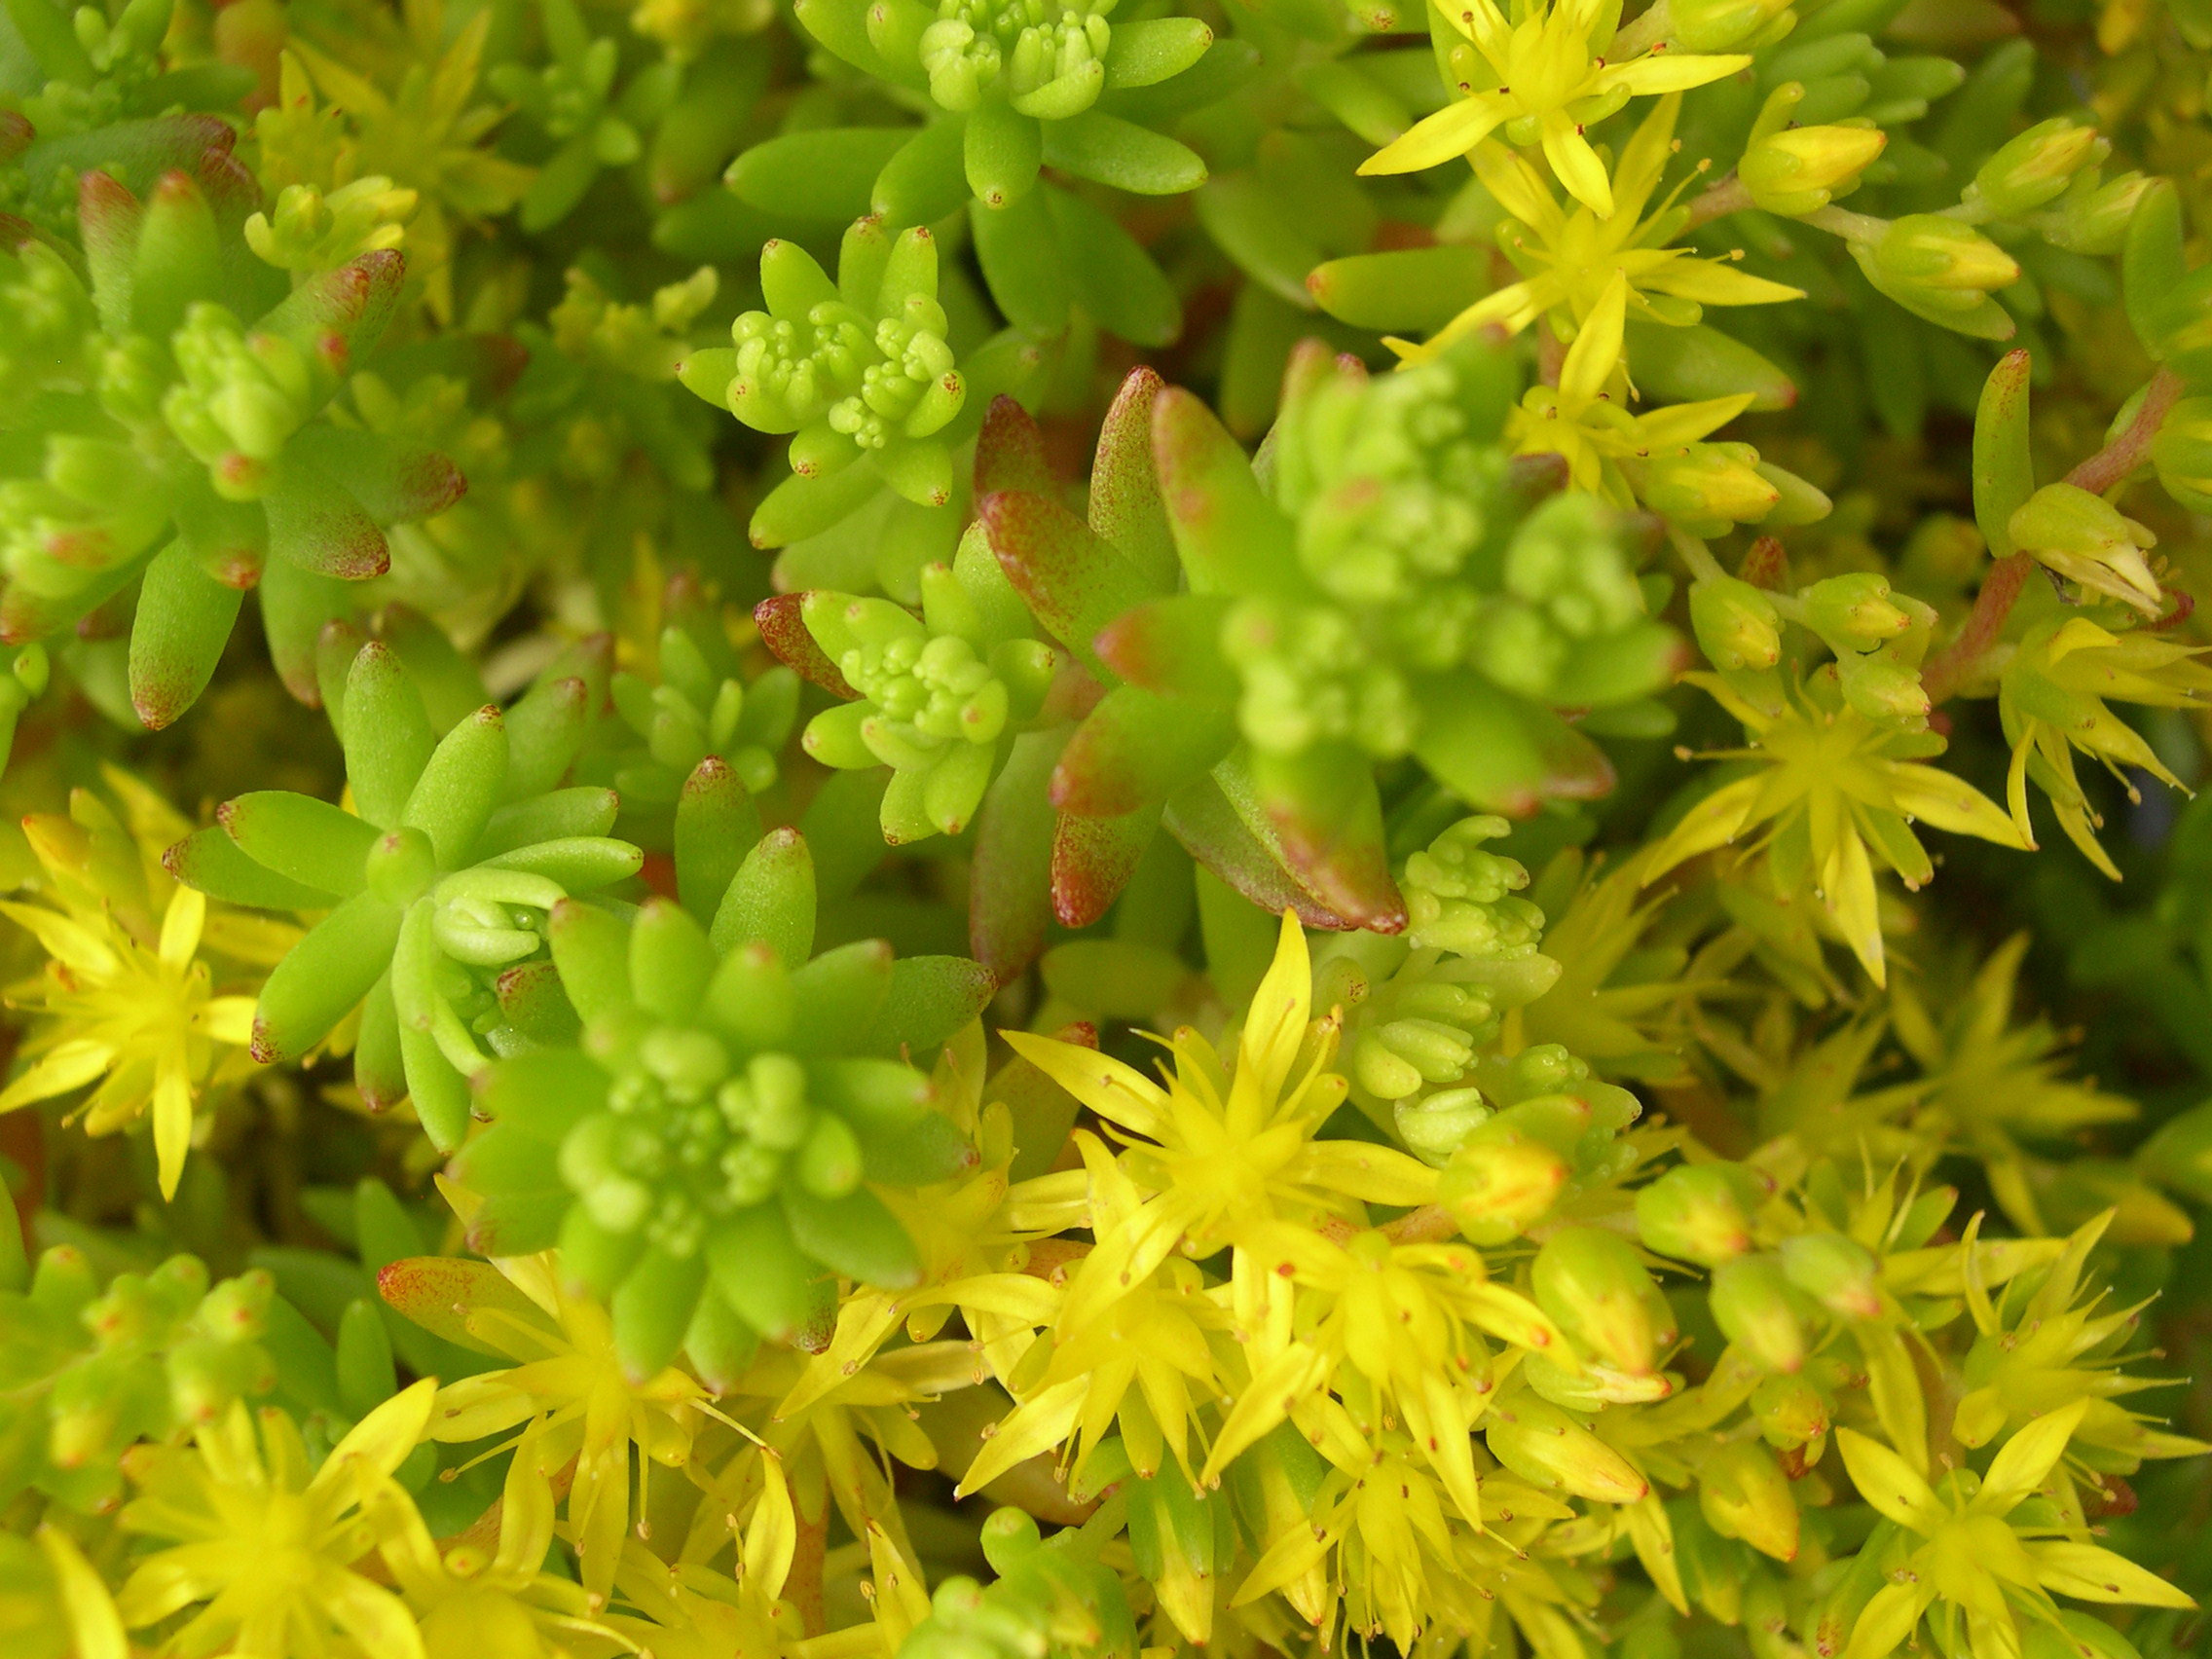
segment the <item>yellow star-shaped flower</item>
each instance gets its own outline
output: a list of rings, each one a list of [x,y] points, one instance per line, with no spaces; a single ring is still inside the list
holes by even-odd
[[[1465,61],[1461,99],[1425,118],[1362,165],[1362,174],[1418,171],[1468,153],[1499,128],[1516,147],[1539,147],[1567,191],[1603,219],[1616,211],[1611,182],[1584,129],[1619,110],[1632,96],[1680,92],[1710,83],[1751,64],[1749,55],[1672,54],[1657,48],[1622,62],[1608,63],[1603,55],[1613,33],[1600,0],[1562,0],[1531,6],[1519,23],[1511,22],[1491,0],[1461,0],[1441,9],[1446,19],[1472,44],[1473,53],[1455,53],[1455,66]],[[1491,85],[1475,84],[1487,72]]]

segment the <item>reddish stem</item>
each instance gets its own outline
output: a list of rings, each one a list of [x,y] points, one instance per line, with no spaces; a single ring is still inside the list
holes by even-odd
[[[1968,620],[1955,640],[1930,663],[1923,675],[1923,685],[1932,706],[1952,696],[1995,642],[2035,563],[2026,553],[2015,553],[1997,562],[1980,590]]]
[[[2100,495],[2128,476],[2145,461],[2151,443],[2185,388],[2182,382],[2171,370],[2161,366],[2149,386],[2142,403],[2129,424],[2103,449],[2075,467],[2064,481],[2085,491]]]
[[[1930,662],[1922,682],[1932,705],[1955,695],[1995,644],[2033,566],[2031,555],[2017,552],[1998,561],[1979,592],[1967,622],[1953,642]],[[2162,365],[2154,377],[2134,417],[2105,447],[2066,474],[2066,483],[2099,496],[2122,482],[2145,461],[2151,444],[2185,388],[2179,378]]]

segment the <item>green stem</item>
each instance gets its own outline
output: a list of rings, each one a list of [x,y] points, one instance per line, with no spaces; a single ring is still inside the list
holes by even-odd
[[[1702,581],[1724,581],[1726,573],[1703,540],[1670,525],[1669,530],[1670,539],[1695,577]]]
[[[1831,204],[1802,216],[1800,221],[1856,242],[1877,242],[1888,230],[1890,222],[1880,218],[1848,210]]]
[[[1726,215],[1753,207],[1755,203],[1749,190],[1735,173],[1731,172],[1709,187],[1688,204],[1688,217],[1683,227],[1685,232]]]

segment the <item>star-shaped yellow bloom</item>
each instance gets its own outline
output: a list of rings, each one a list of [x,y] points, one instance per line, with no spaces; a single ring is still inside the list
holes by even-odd
[[[2133,797],[2137,789],[2124,768],[2141,769],[2174,788],[2184,787],[2146,741],[2107,706],[2107,698],[2157,707],[2182,708],[2199,704],[2212,687],[2212,670],[2197,660],[2204,647],[2143,631],[2116,635],[2084,616],[2040,622],[2020,643],[2004,669],[1999,699],[2003,729],[2013,747],[2007,796],[2022,837],[2033,845],[2026,783],[2031,777],[2046,792],[2062,829],[2081,851],[2113,880],[2120,874],[2094,836],[2101,822],[2080,786],[2073,759],[2076,749],[2104,762]]]
[[[1599,307],[1616,274],[1626,279],[1628,304],[1640,317],[1683,326],[1698,322],[1704,305],[1764,304],[1803,298],[1803,291],[1731,269],[1726,263],[1666,245],[1682,228],[1687,212],[1673,205],[1680,185],[1647,217],[1645,211],[1672,155],[1680,94],[1669,94],[1658,103],[1623,150],[1610,180],[1612,210],[1609,218],[1577,202],[1570,212],[1561,208],[1541,172],[1516,152],[1490,138],[1475,145],[1468,158],[1484,185],[1510,216],[1497,227],[1500,246],[1525,278],[1495,291],[1464,310],[1432,339],[1418,347],[1396,340],[1385,341],[1405,360],[1423,360],[1481,328],[1498,324],[1514,334],[1547,313],[1556,336],[1570,341]]]
[[[1509,20],[1491,0],[1460,0],[1440,9],[1449,22],[1472,44],[1473,53],[1454,52],[1455,68],[1465,62],[1458,89],[1466,95],[1424,119],[1362,165],[1363,175],[1420,170],[1468,153],[1501,128],[1508,141],[1523,148],[1539,146],[1566,190],[1603,219],[1614,215],[1616,203],[1605,167],[1584,134],[1585,128],[1619,110],[1631,97],[1685,91],[1717,80],[1751,64],[1746,55],[1674,55],[1657,48],[1623,62],[1609,63],[1603,55],[1612,36],[1602,0],[1561,0],[1530,5],[1518,24]]]
[[[1915,821],[2019,849],[2026,845],[2008,814],[1965,782],[1921,761],[1943,748],[1940,738],[1879,727],[1847,706],[1828,708],[1802,692],[1771,714],[1754,707],[1714,676],[1693,673],[1682,678],[1704,687],[1744,724],[1753,741],[1745,750],[1721,752],[1713,757],[1759,762],[1761,770],[1721,787],[1692,808],[1644,859],[1644,881],[1655,880],[1687,859],[1730,843],[1758,825],[1774,824],[1765,841],[1781,887],[1793,892],[1808,873],[1825,910],[1877,985],[1887,983],[1874,880],[1876,859],[1916,887],[1933,877],[1933,865],[1911,830]]]
[[[1626,407],[1628,385],[1621,354],[1630,283],[1617,270],[1607,280],[1567,354],[1557,386],[1533,386],[1508,417],[1505,436],[1517,455],[1559,454],[1567,462],[1571,486],[1628,508],[1638,505],[1637,497],[1619,462],[1642,461],[1682,449],[1725,425],[1751,403],[1751,393],[1677,405],[1633,416]]]
[[[1939,1601],[1952,1637],[1941,1648],[2003,1659],[2021,1651],[2015,1604],[2056,1628],[2059,1615],[2051,1594],[2099,1603],[2193,1607],[2195,1604],[2180,1590],[2120,1555],[2044,1527],[2017,1527],[2007,1519],[2049,1480],[2088,1406],[2084,1400],[2033,1420],[2007,1442],[1978,1480],[1965,1470],[1949,1475],[1942,1497],[1895,1451],[1846,1427],[1837,1440],[1853,1481],[1867,1503],[1917,1540],[1900,1571],[1868,1602],[1853,1629],[1845,1659],[1881,1659],[1908,1640],[1921,1618]]]

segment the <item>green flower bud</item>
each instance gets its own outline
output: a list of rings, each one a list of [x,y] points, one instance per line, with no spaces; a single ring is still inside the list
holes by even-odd
[[[1756,471],[1757,451],[1743,443],[1698,443],[1653,457],[1642,466],[1638,495],[1652,511],[1702,526],[1760,522],[1781,499],[1781,492]]]
[[[1738,1441],[1722,1447],[1705,1459],[1698,1469],[1700,1510],[1710,1525],[1724,1537],[1739,1538],[1775,1560],[1793,1561],[1799,1543],[1799,1514],[1789,1482],[1769,1452],[1757,1443]]]
[[[1445,1168],[1475,1129],[1493,1115],[1476,1088],[1446,1089],[1422,1097],[1398,1099],[1393,1110],[1393,1121],[1401,1138],[1415,1155],[1432,1167]]]
[[[2038,221],[2046,239],[2066,250],[2094,257],[2109,257],[2121,252],[2136,208],[2155,181],[2141,173],[2129,172],[2108,183],[2099,183],[2095,168],[2078,173],[2061,203]]]
[[[1918,288],[1984,292],[2008,285],[2018,278],[2017,263],[1975,230],[1955,220],[1930,214],[1915,214],[1893,221],[1875,248],[1875,258],[1882,275],[1894,282]]]
[[[1631,1245],[1615,1234],[1593,1227],[1570,1227],[1552,1234],[1540,1250],[1533,1268],[1533,1293],[1538,1304],[1559,1324],[1580,1354],[1619,1372],[1641,1377],[1654,1371],[1661,1350],[1677,1336],[1668,1304]]]
[[[1797,1298],[1780,1261],[1772,1255],[1743,1254],[1722,1262],[1714,1270],[1709,1296],[1709,1308],[1724,1335],[1756,1365],[1767,1371],[1794,1373],[1802,1367],[1807,1351],[1805,1333],[1797,1312]]]
[[[1802,83],[1790,82],[1775,89],[1762,108],[1736,173],[1761,209],[1788,216],[1803,216],[1857,189],[1863,170],[1882,155],[1888,135],[1870,123],[1857,122],[1800,127],[1791,124],[1790,115],[1806,93]]]
[[[2161,608],[2161,589],[2144,558],[2144,551],[2156,545],[2157,537],[2147,527],[2124,517],[2101,498],[2062,481],[2041,488],[2009,517],[2009,531],[2016,545],[2057,573],[2156,616]]]
[[[2009,340],[2015,329],[2011,319],[1988,295],[2018,280],[2020,268],[2009,254],[1964,221],[1936,214],[1910,214],[1887,223],[1877,236],[1848,241],[1850,252],[1874,287],[1916,314],[1943,326],[1980,338]]]
[[[1853,572],[1826,579],[1802,590],[1797,597],[1805,608],[1805,622],[1835,649],[1864,649],[1889,642],[1910,628],[1911,616],[1890,601],[1890,587],[1886,578],[1871,572]]]
[[[743,313],[731,326],[732,348],[693,352],[678,368],[683,385],[758,431],[794,434],[789,458],[795,476],[773,493],[755,520],[756,542],[785,523],[807,535],[830,527],[872,498],[871,479],[924,508],[947,505],[952,494],[950,450],[940,435],[965,407],[968,386],[944,338],[950,323],[938,300],[938,251],[927,228],[914,227],[892,238],[879,219],[866,218],[846,232],[835,284],[808,253],[789,241],[771,240],[761,248],[761,280],[768,311]],[[866,470],[830,484],[858,464]],[[793,538],[779,528],[771,539]]]
[[[1777,37],[1792,18],[1788,0],[1670,0],[1671,37],[1687,52],[1698,54],[1729,53],[1743,48],[1749,43]]]
[[[1242,683],[1237,719],[1246,739],[1269,754],[1296,755],[1326,741],[1349,741],[1381,759],[1408,753],[1418,732],[1418,714],[1403,675],[1389,663],[1378,660],[1351,618],[1337,608],[1318,606],[1292,607],[1255,600],[1240,602],[1224,626],[1221,643],[1224,655],[1237,668]]]
[[[1528,871],[1515,860],[1482,850],[1481,842],[1506,834],[1509,825],[1497,817],[1480,816],[1460,820],[1409,859],[1401,885],[1409,907],[1407,940],[1416,950],[1440,949],[1461,956],[1521,957],[1534,952],[1545,922],[1541,910],[1513,895],[1528,886]]]
[[[1691,619],[1700,647],[1714,666],[1727,673],[1742,670],[1762,671],[1774,667],[1780,660],[1781,645],[1778,617],[1769,599],[1757,588],[1737,578],[1724,576],[1698,581],[1690,587],[1688,598]]]
[[[1836,666],[1846,703],[1868,719],[1905,731],[1925,730],[1931,706],[1918,669],[1901,661],[1888,651],[1858,653],[1846,651],[1837,658]]]
[[[1780,1261],[1789,1281],[1833,1312],[1847,1318],[1873,1318],[1881,1309],[1877,1262],[1866,1248],[1841,1233],[1816,1232],[1793,1235],[1780,1244]]]
[[[1473,1129],[1445,1169],[1438,1199],[1451,1211],[1465,1236],[1479,1244],[1498,1244],[1518,1235],[1549,1212],[1572,1171],[1565,1157],[1516,1124],[1495,1117]]]
[[[1486,1440],[1493,1456],[1510,1470],[1544,1491],[1584,1497],[1599,1502],[1625,1504],[1640,1501],[1649,1491],[1648,1483],[1622,1456],[1561,1409],[1525,1393],[1493,1408],[1487,1419]]]
[[[1752,1392],[1751,1406],[1767,1443],[1786,1452],[1810,1447],[1812,1452],[1803,1460],[1808,1464],[1818,1460],[1821,1445],[1830,1428],[1831,1415],[1825,1400],[1809,1382],[1798,1377],[1771,1376],[1762,1379]]]
[[[1644,1245],[1658,1254],[1716,1267],[1751,1247],[1751,1228],[1746,1192],[1750,1179],[1721,1164],[1679,1165],[1639,1191],[1635,1207],[1639,1233]]]
[[[2093,129],[2061,117],[2044,121],[2007,142],[1983,165],[1964,194],[1962,203],[1978,214],[2001,218],[2017,217],[2040,207],[2065,192],[2077,171],[2104,161],[2112,146]]]

